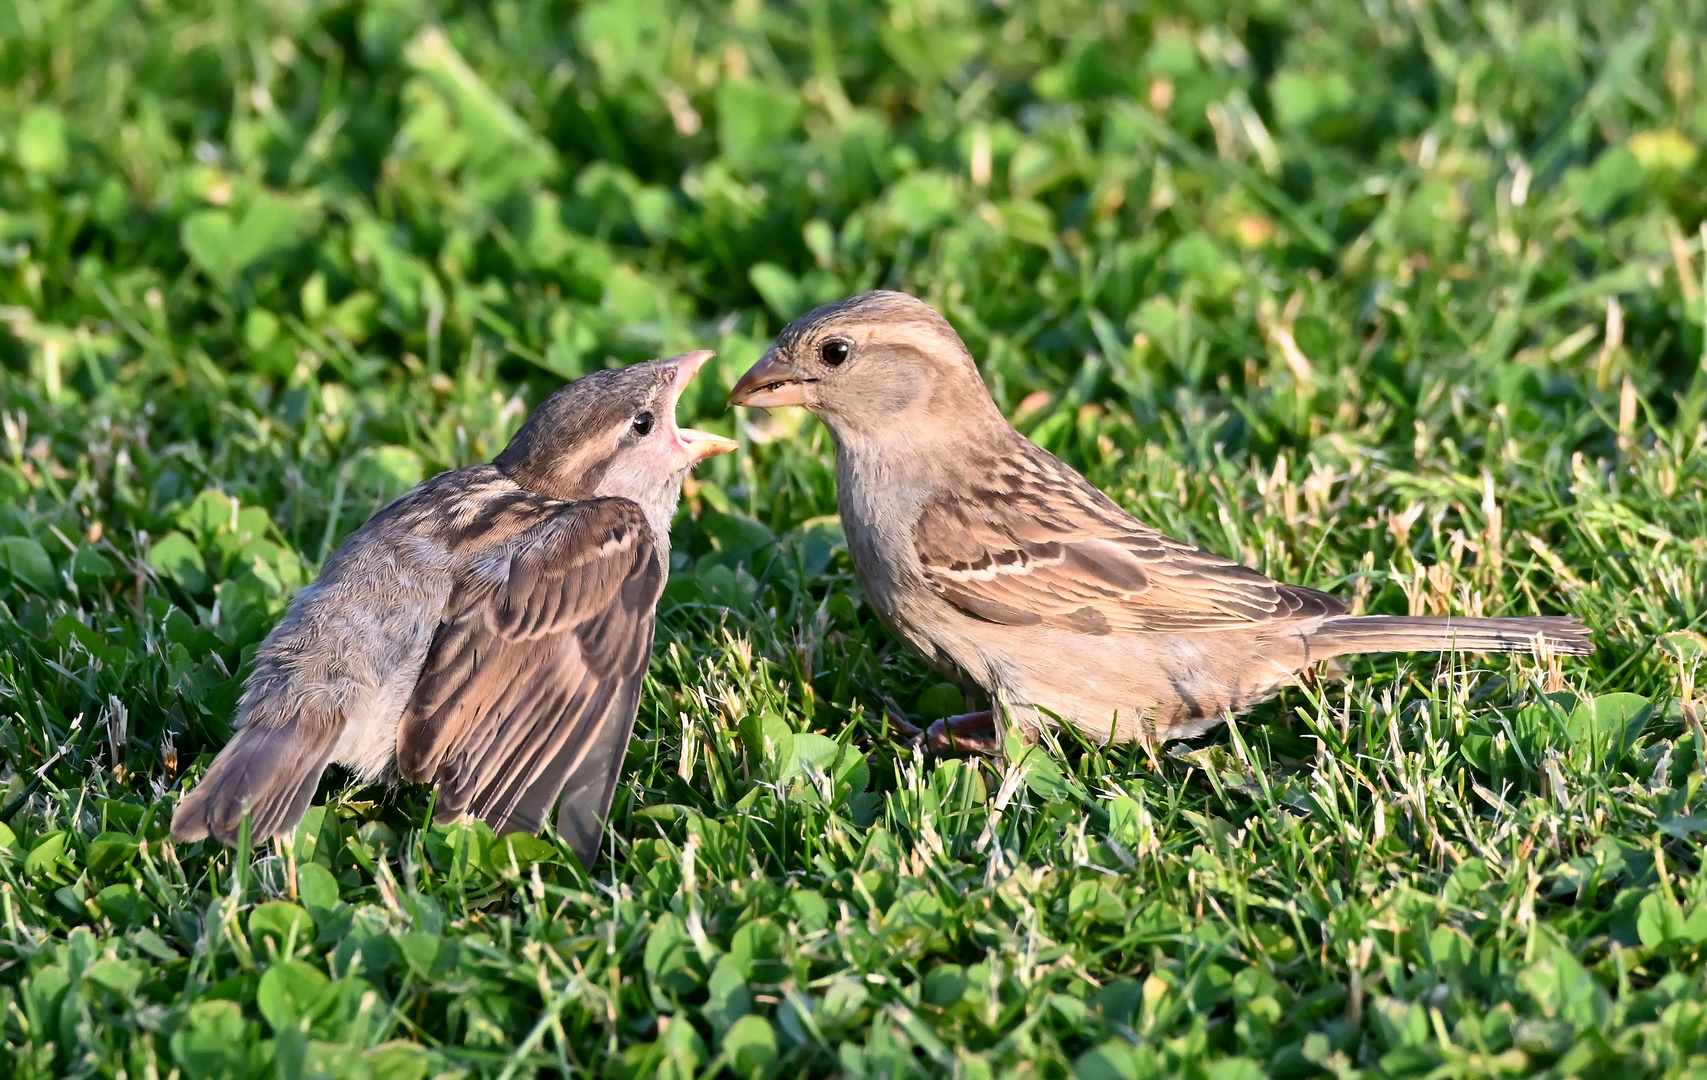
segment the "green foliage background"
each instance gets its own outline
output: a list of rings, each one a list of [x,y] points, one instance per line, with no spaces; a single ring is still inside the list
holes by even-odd
[[[1697,664],[1707,652],[1707,385],[1703,333],[1707,16],[1700,3],[1192,2],[1147,5],[1058,0],[802,3],[8,0],[0,10],[0,1033],[8,1077],[403,1077],[562,1074],[1145,1077],[1698,1075],[1707,1070],[1707,893]],[[657,653],[605,855],[588,871],[555,841],[430,826],[426,792],[326,785],[296,840],[245,856],[165,842],[169,806],[222,742],[254,646],[346,532],[423,475],[489,457],[548,389],[590,368],[706,345],[720,349],[681,411],[748,444],[703,471],[684,503]],[[884,710],[927,720],[963,706],[862,607],[835,521],[828,437],[802,416],[730,417],[721,397],[784,321],[815,303],[877,285],[914,290],[951,316],[1018,425],[1155,525],[1375,611],[1572,612],[1598,629],[1595,658],[1360,659],[1349,685],[1292,691],[1233,728],[1159,754],[1077,745],[995,767],[928,759],[888,737]]]

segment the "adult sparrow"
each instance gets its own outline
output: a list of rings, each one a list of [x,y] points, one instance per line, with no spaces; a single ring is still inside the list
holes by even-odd
[[[557,391],[532,413],[495,461],[440,474],[399,497],[349,536],[263,642],[237,708],[236,733],[173,814],[172,839],[234,842],[246,811],[256,840],[284,834],[297,826],[328,763],[342,764],[363,780],[437,781],[436,821],[476,816],[498,833],[537,831],[561,793],[557,829],[587,864],[596,853],[634,722],[654,635],[655,607],[667,576],[669,528],[684,478],[698,461],[736,449],[734,440],[675,426],[676,399],[711,353],[702,351],[584,376]]]
[[[770,351],[735,385],[730,402],[752,407],[804,406],[828,424],[836,444],[839,507],[855,568],[867,599],[891,630],[938,667],[978,686],[1031,738],[1054,716],[1099,741],[1155,741],[1191,737],[1267,698],[1321,661],[1346,654],[1421,650],[1592,652],[1584,627],[1569,618],[1351,617],[1344,602],[1321,591],[1274,581],[1262,573],[1165,535],[1132,517],[1078,473],[1010,427],[993,401],[966,346],[945,319],[915,297],[876,290],[819,308],[787,325]],[[932,741],[992,749],[990,714],[977,712],[931,728]]]

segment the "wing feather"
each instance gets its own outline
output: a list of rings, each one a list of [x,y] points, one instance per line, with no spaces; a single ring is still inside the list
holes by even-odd
[[[629,736],[653,639],[655,608],[664,577],[647,521],[639,506],[619,498],[555,504],[554,512],[492,545],[467,552],[399,734],[399,765],[404,778],[439,782],[438,818],[445,821],[468,812],[487,822],[496,832],[537,831],[564,786],[601,792],[602,798],[565,807],[582,859],[591,859],[620,767]]]
[[[995,464],[978,472],[983,481],[974,490],[943,495],[925,506],[915,529],[914,542],[926,580],[944,599],[977,619],[1013,626],[1045,625],[1093,635],[1138,631],[1192,631],[1345,612],[1345,605],[1335,597],[1306,588],[1278,583],[1253,569],[1174,539],[1130,516],[1084,478],[1029,441],[1017,467]]]

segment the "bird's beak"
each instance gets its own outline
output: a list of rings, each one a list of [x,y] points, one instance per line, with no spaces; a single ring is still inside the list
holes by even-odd
[[[690,428],[677,430],[676,435],[688,458],[695,463],[736,450],[740,445],[734,440],[708,432]],[[710,350],[695,350],[663,361],[675,369],[674,389],[677,397],[697,372],[715,353]]]
[[[765,354],[736,384],[730,394],[729,401],[731,405],[761,408],[809,405],[806,380],[794,366],[784,359],[773,349]]]
[[[687,451],[688,455],[695,463],[736,450],[739,446],[738,441],[704,431],[689,428],[676,431],[678,438]]]
[[[714,350],[694,350],[664,360],[660,363],[670,366],[674,371],[674,383],[678,397],[687,384],[707,361],[716,355]]]

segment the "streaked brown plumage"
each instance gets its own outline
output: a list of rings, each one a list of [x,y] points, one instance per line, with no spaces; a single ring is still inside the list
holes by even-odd
[[[234,844],[246,809],[255,840],[287,833],[299,822],[328,763],[344,764],[361,778],[438,782],[437,821],[477,816],[499,833],[538,830],[561,792],[558,830],[587,862],[595,855],[635,718],[668,561],[668,530],[684,477],[697,461],[735,448],[733,441],[674,426],[675,400],[709,352],[588,375],[557,392],[534,412],[496,461],[438,475],[402,496],[350,535],[263,643],[238,708],[235,735],[173,814],[172,837],[180,842],[213,837]]]
[[[1570,618],[1350,617],[1342,600],[1312,589],[1276,582],[1255,570],[1179,541],[1133,518],[1076,472],[1014,430],[1000,414],[963,342],[937,311],[905,294],[878,291],[822,307],[796,320],[735,387],[731,402],[756,407],[804,405],[826,422],[836,440],[839,507],[855,565],[867,598],[890,627],[938,667],[968,679],[1008,708],[1023,730],[1035,735],[1053,713],[1097,740],[1161,740],[1194,736],[1271,695],[1322,660],[1353,653],[1418,650],[1591,652],[1585,629]]]

